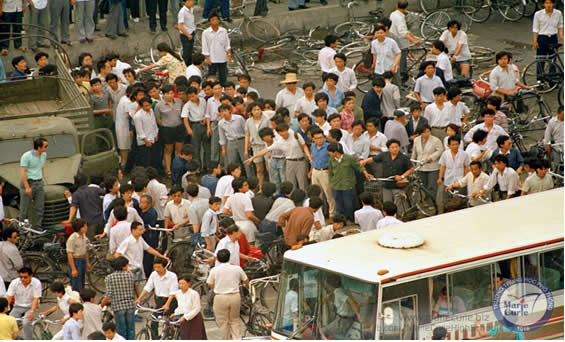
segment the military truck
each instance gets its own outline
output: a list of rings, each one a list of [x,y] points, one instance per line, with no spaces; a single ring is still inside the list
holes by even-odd
[[[69,204],[64,192],[73,184],[75,175],[80,172],[90,175],[102,175],[107,171],[119,167],[119,161],[112,132],[107,129],[93,129],[93,118],[91,108],[86,98],[81,94],[68,73],[68,66],[63,63],[61,57],[55,56],[59,73],[58,77],[44,77],[36,79],[0,83],[0,150],[0,182],[4,183],[2,196],[7,218],[19,216],[20,158],[23,153],[33,148],[33,139],[40,137],[46,138],[49,144],[47,161],[44,169],[45,195],[44,227],[51,227],[67,219],[69,211]],[[34,221],[31,209],[29,217]]]

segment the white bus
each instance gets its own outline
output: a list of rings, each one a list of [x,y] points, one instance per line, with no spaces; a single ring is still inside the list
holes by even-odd
[[[515,329],[508,330],[500,324],[493,310],[493,299],[498,287],[520,277],[534,278],[546,286],[554,301],[554,309],[548,314],[547,306],[539,305],[548,317],[534,329],[523,334],[526,339],[556,338],[563,335],[563,292],[564,192],[562,188],[462,210],[311,245],[285,253],[276,313],[271,335],[271,339],[431,339],[434,328],[442,326],[448,331],[448,339],[478,339],[481,332],[501,331],[495,339],[516,338]],[[414,248],[385,248],[377,241],[385,237],[413,234],[424,243]],[[409,243],[404,238],[391,242]],[[531,316],[545,314],[530,311]]]

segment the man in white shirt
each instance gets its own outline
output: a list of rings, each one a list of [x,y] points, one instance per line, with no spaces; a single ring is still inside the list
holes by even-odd
[[[460,179],[456,182],[446,187],[445,190],[446,192],[450,191],[455,188],[461,188],[466,187],[467,193],[468,196],[472,196],[468,202],[470,206],[476,206],[488,203],[487,199],[479,199],[479,194],[480,192],[488,182],[489,178],[487,174],[482,171],[482,166],[480,161],[472,161],[470,164],[470,171],[464,177]]]
[[[494,118],[495,112],[491,109],[484,109],[481,115],[483,122],[474,126],[465,134],[464,139],[465,143],[471,143],[473,135],[478,129],[483,130],[488,133],[487,138],[487,142],[483,145],[482,149],[489,149],[493,151],[498,148],[497,142],[496,141],[499,136],[507,134],[501,126],[494,124]]]
[[[424,111],[424,118],[426,118],[429,124],[432,129],[432,135],[443,141],[446,135],[446,128],[449,124],[449,107],[445,105],[447,91],[442,87],[437,87],[433,89],[434,103],[427,106]]]
[[[235,193],[232,186],[232,181],[236,178],[241,177],[241,166],[237,164],[233,163],[227,166],[227,174],[221,177],[218,181],[216,187],[215,196],[216,196],[222,199],[222,203],[221,207],[223,207],[229,197]]]
[[[550,119],[545,130],[543,142],[544,142],[547,154],[551,154],[551,159],[555,165],[556,164],[563,160],[564,127],[564,111],[563,106],[560,106],[557,112],[557,116]]]
[[[351,91],[355,91],[358,83],[356,77],[355,72],[350,68],[346,66],[347,58],[344,53],[338,53],[333,56],[335,67],[331,68],[328,73],[332,73],[336,74],[339,78],[336,87],[344,92]]]
[[[512,197],[520,196],[519,177],[515,170],[507,166],[509,160],[504,154],[500,154],[494,157],[494,167],[493,171],[490,175],[488,183],[483,188],[480,193],[480,197],[487,192],[492,190],[496,184],[500,185],[498,193],[501,200],[513,198]]]
[[[490,150],[481,148],[486,144],[487,138],[488,133],[484,130],[476,130],[473,135],[473,141],[466,146],[465,152],[468,154],[472,161],[480,161],[484,159],[488,159],[489,155],[493,151],[487,152]]]
[[[117,249],[120,245],[131,233],[131,223],[126,220],[127,216],[127,209],[122,206],[114,208],[114,216],[118,222],[113,226],[109,230],[109,251],[111,254],[115,253]]]
[[[500,96],[511,96],[516,94],[519,88],[530,90],[531,88],[521,82],[517,79],[513,68],[509,64],[509,52],[501,51],[496,54],[496,61],[498,65],[492,70],[489,76],[489,83],[492,91]]]
[[[207,63],[209,67],[209,75],[215,75],[219,72],[219,79],[220,83],[225,84],[228,74],[227,64],[232,62],[231,49],[229,37],[225,28],[219,27],[220,19],[218,13],[213,11],[210,15],[208,19],[211,26],[202,33],[202,53],[205,57]]]
[[[31,269],[24,267],[19,270],[19,278],[12,280],[6,293],[6,297],[9,303],[14,303],[10,316],[17,318],[23,318],[23,323],[24,339],[29,340],[33,340],[33,323],[39,304],[42,293],[42,287],[40,280],[34,277]]]
[[[280,82],[280,83],[285,85],[285,89],[280,90],[277,94],[275,98],[276,107],[279,108],[283,107],[289,110],[289,112],[291,115],[291,120],[294,116],[294,109],[299,99],[304,96],[304,91],[296,86],[298,81],[296,73],[287,73],[284,80]]]
[[[453,184],[463,177],[469,171],[470,159],[469,155],[465,152],[459,149],[460,145],[459,136],[448,137],[448,143],[449,149],[444,151],[441,156],[439,162],[440,166],[440,170],[437,181],[438,186],[448,186]],[[443,213],[444,206],[443,199],[443,188],[438,193],[438,213]]]
[[[187,67],[186,70],[186,76],[188,80],[189,78],[193,76],[197,76],[202,78],[202,73],[201,69],[203,64],[205,60],[205,56],[200,53],[195,53],[192,58],[192,64]]]
[[[325,82],[325,78],[328,73],[330,73],[330,70],[335,67],[334,57],[336,54],[335,48],[338,46],[338,37],[331,34],[324,37],[325,47],[320,50],[318,56],[318,64],[320,67],[322,74],[322,81]]]
[[[378,221],[383,218],[381,211],[373,207],[373,194],[366,192],[360,194],[359,198],[363,206],[362,208],[354,212],[355,223],[360,225],[361,232],[365,232],[371,230],[376,229]]]
[[[170,259],[148,245],[143,238],[142,235],[145,231],[143,224],[137,222],[131,223],[131,235],[122,242],[114,254],[114,258],[118,258],[120,256],[124,256],[128,259],[131,266],[131,271],[137,276],[136,279],[139,280],[145,279],[145,276],[143,268],[143,252],[145,251],[153,256],[165,259],[170,262]]]
[[[534,16],[533,21],[533,48],[536,49],[536,57],[540,57],[543,58],[554,53],[555,46],[558,42],[558,36],[562,43],[564,41],[563,24],[563,16],[561,12],[555,8],[555,0],[544,0],[543,5],[544,9],[537,11]],[[541,75],[544,63],[538,63],[537,73],[538,79]]]
[[[189,217],[189,212],[190,202],[182,197],[184,192],[181,186],[176,185],[171,188],[170,193],[172,200],[168,202],[165,208],[164,215],[165,221],[163,226],[168,227],[172,224],[175,230],[174,235],[175,238],[185,238],[189,233],[187,226],[190,220]]]
[[[236,223],[245,235],[250,245],[254,245],[257,230],[256,225],[258,225],[260,221],[254,214],[253,206],[250,198],[246,194],[249,190],[249,184],[242,176],[233,180],[232,184],[235,194],[229,197],[224,207],[223,212],[225,214],[232,217]]]
[[[337,233],[340,230],[345,226],[346,220],[345,216],[341,215],[337,215],[333,217],[333,223],[319,228],[314,226],[310,231],[309,236],[309,241],[323,242],[332,239]]]
[[[470,110],[466,104],[461,100],[461,90],[456,87],[451,87],[447,92],[447,102],[445,102],[448,111],[449,123],[457,125],[459,127],[465,125],[470,114]]]
[[[522,196],[529,194],[548,190],[552,189],[554,185],[552,175],[547,173],[550,168],[550,161],[543,159],[545,160],[536,160],[530,167],[534,169],[535,173],[528,177],[524,183],[522,187]]]
[[[179,10],[177,17],[177,26],[180,32],[180,38],[183,49],[182,57],[187,67],[191,66],[193,62],[193,58],[194,34],[196,30],[195,20],[193,10],[194,0],[184,0],[183,2],[184,6]],[[154,32],[154,27],[151,31]],[[187,74],[187,80],[189,77]]]
[[[209,131],[210,133],[210,119],[206,117],[206,101],[199,97],[197,88],[189,87],[187,93],[189,100],[183,107],[181,114],[187,134],[192,137],[191,144],[194,149],[193,157],[200,162],[201,150],[203,150],[203,162],[201,165],[209,166],[211,149]]]
[[[161,183],[157,180],[158,176],[158,171],[154,168],[151,167],[147,169],[146,173],[149,180],[145,193],[147,195],[151,196],[153,202],[153,206],[156,210],[158,215],[157,220],[163,223],[164,219],[164,212],[165,208],[168,198],[168,193],[167,188],[165,184]]]
[[[377,76],[382,76],[385,71],[391,71],[394,75],[399,69],[401,55],[401,51],[396,43],[393,39],[386,37],[386,32],[384,26],[377,26],[375,32],[375,38],[371,43],[371,52],[373,56],[372,68]]]
[[[208,285],[212,288],[215,294],[213,307],[217,324],[220,330],[221,338],[225,340],[241,340],[240,325],[240,283],[247,287],[249,283],[248,278],[239,265],[235,266],[230,263],[230,251],[226,249],[220,249],[217,253],[217,261],[220,263],[212,269],[207,280]]]
[[[136,165],[145,167],[153,165],[157,166],[158,162],[158,155],[157,157],[158,148],[155,144],[157,143],[159,130],[153,111],[151,108],[151,99],[147,97],[140,100],[139,103],[143,108],[136,112],[133,118],[134,124],[136,131],[136,140],[138,149]]]
[[[443,83],[439,77],[434,73],[436,73],[435,62],[431,61],[427,61],[422,63],[424,70],[425,74],[418,78],[416,81],[414,89],[414,94],[416,98],[421,105],[424,110],[426,106],[434,101],[434,97],[433,90],[439,87],[443,87]]]
[[[397,206],[392,202],[388,201],[383,203],[383,213],[384,217],[379,220],[376,225],[376,229],[380,229],[386,227],[395,225],[400,224],[404,223],[403,222],[396,218],[395,215],[397,211]]]
[[[178,289],[178,282],[176,274],[167,270],[167,260],[159,258],[156,258],[153,263],[154,270],[150,275],[141,293],[134,303],[137,304],[141,304],[143,297],[152,291],[155,293],[155,308],[162,308],[165,315],[167,315],[174,311],[177,303],[173,304],[173,300],[175,293]],[[152,336],[154,337],[159,336],[158,331],[158,322],[152,322]]]
[[[305,82],[302,87],[304,92],[304,96],[299,99],[296,103],[294,110],[294,115],[296,118],[299,114],[304,113],[312,117],[314,112],[317,108],[317,104],[316,106],[314,91],[315,91],[315,84],[312,82]]]
[[[400,67],[400,73],[402,84],[408,79],[406,58],[407,60],[408,47],[412,44],[421,45],[421,40],[416,39],[412,33],[408,31],[405,16],[408,5],[408,0],[399,0],[395,11],[390,14],[391,25],[390,30],[390,36],[397,42],[398,46],[401,50]]]

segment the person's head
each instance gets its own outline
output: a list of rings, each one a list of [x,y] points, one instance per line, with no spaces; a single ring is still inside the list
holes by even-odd
[[[29,285],[31,282],[33,275],[33,273],[31,269],[27,267],[22,267],[18,272],[21,283],[25,286]]]
[[[92,92],[97,93],[99,93],[101,90],[102,92],[103,86],[101,80],[98,78],[94,78],[90,80],[90,84]]]
[[[348,97],[344,97],[343,101],[342,99],[342,104],[345,111],[348,112],[352,112],[355,104],[355,98]]]
[[[49,55],[45,52],[38,52],[34,57],[35,61],[39,68],[42,68],[48,65],[49,64],[48,57],[49,59]]]
[[[508,159],[505,155],[501,154],[499,154],[494,157],[494,164],[495,168],[499,170],[499,171],[503,171],[506,167],[508,164]]]
[[[83,219],[79,218],[75,218],[71,223],[71,225],[73,229],[73,231],[79,233],[80,235],[84,235],[86,232],[88,226],[86,221]]]
[[[542,0],[543,6],[546,11],[552,11],[555,5],[556,0]]]
[[[454,136],[457,134],[459,134],[460,128],[458,125],[451,123],[446,127],[446,135],[450,137]]]
[[[192,286],[193,280],[192,282],[192,277],[189,275],[180,275],[178,278],[178,286],[181,291],[185,292]]]
[[[389,139],[386,143],[387,148],[391,154],[392,155],[396,155],[399,153],[400,149],[400,141],[396,139],[392,138],[393,139]]]
[[[334,56],[334,61],[337,68],[339,70],[343,69],[346,65],[347,61],[347,58],[345,54],[340,52],[341,53],[336,53]]]
[[[414,102],[409,105],[409,107],[410,115],[416,120],[419,118],[422,112],[421,106],[419,103],[415,102]]]
[[[169,195],[172,197],[173,201],[177,204],[181,202],[183,197],[183,190],[182,186],[178,185],[173,185],[171,188]]]
[[[434,328],[433,333],[432,340],[442,340],[446,339],[447,335],[447,329],[441,326],[439,327]]]
[[[120,191],[122,199],[126,202],[124,203],[128,203],[131,201],[133,193],[133,187],[131,184],[125,183],[127,184],[122,184],[120,187]]]
[[[325,46],[328,47],[334,48],[337,47],[338,43],[338,37],[334,35],[330,34],[331,35],[327,35],[324,39]]]
[[[421,64],[420,69],[423,70],[427,77],[432,78],[434,75],[436,71],[435,68],[435,62],[433,61],[425,61]]]
[[[105,76],[111,72],[111,68],[110,64],[106,59],[102,59],[96,63],[96,68],[99,74],[105,77]]]
[[[445,101],[445,97],[447,94],[447,92],[445,88],[441,87],[437,87],[433,89],[433,93],[435,101],[438,102],[443,102]]]
[[[48,143],[47,139],[46,139],[42,137],[34,139],[33,144],[33,149],[37,151],[39,153],[43,153],[47,151],[48,147]]]
[[[326,110],[329,102],[329,98],[327,94],[325,93],[320,92],[316,94],[314,98],[316,105],[321,109]]]
[[[306,97],[311,98],[314,94],[315,88],[316,88],[314,83],[312,82],[305,82],[302,87],[304,91]]]
[[[379,77],[378,76],[374,78],[372,82],[372,86],[374,91],[380,94],[381,93],[383,88],[385,87],[386,83],[384,79],[385,78]]]
[[[373,204],[374,198],[372,194],[368,192],[363,192],[359,195],[359,199],[363,205],[368,206],[372,206]]]
[[[159,257],[158,257],[154,259],[153,266],[154,271],[158,273],[158,274],[162,276],[163,275],[166,273],[167,269],[166,269],[168,262],[167,260]]]
[[[326,76],[325,83],[327,87],[331,89],[335,88],[336,85],[339,79],[339,76],[333,73],[328,73]]]
[[[90,65],[84,65],[80,67],[79,71],[81,72],[81,76],[83,81],[88,82],[90,79],[93,71],[93,67]]]
[[[173,86],[169,84],[166,84],[161,87],[161,91],[165,100],[165,101],[170,102],[174,101],[174,88]]]
[[[87,52],[82,52],[78,57],[78,62],[80,66],[91,66],[93,62],[92,56],[91,54]]]
[[[300,206],[306,198],[306,193],[302,190],[298,188],[297,188],[293,190],[290,196],[290,199],[294,202],[296,206]]]
[[[220,209],[221,204],[221,200],[222,201],[220,197],[212,196],[211,196],[208,201],[209,203],[209,208],[216,212]]]
[[[447,53],[448,51],[444,43],[440,40],[436,40],[432,42],[432,46],[431,50],[432,54],[437,55],[438,55],[444,52]]]
[[[242,193],[247,193],[245,192],[249,191],[249,185],[245,177],[237,177],[239,178],[235,178],[232,182],[232,187],[235,193],[241,192]]]
[[[122,73],[128,84],[132,85],[136,83],[136,75],[135,71],[131,68],[127,68],[123,70]]]
[[[15,228],[9,227],[5,229],[4,229],[2,233],[2,236],[4,241],[8,241],[12,243],[16,244],[19,238],[19,234],[17,230]]]
[[[150,82],[146,82],[146,87],[148,95],[152,98],[160,100],[160,96],[159,92],[160,92],[159,86],[156,82],[152,81]]]
[[[230,256],[230,251],[226,249],[222,249],[217,252],[217,259],[219,263],[225,263],[229,262]],[[228,236],[230,236],[229,231],[231,227],[229,227],[228,230]]]
[[[60,298],[64,296],[65,292],[65,287],[63,283],[56,281],[50,285],[50,289],[53,294],[58,298]]]
[[[374,33],[374,35],[378,41],[382,42],[386,38],[387,32],[385,27],[381,25],[377,25],[375,28]]]
[[[297,117],[297,119],[300,127],[304,132],[311,124],[311,120],[310,116],[304,113],[300,113]]]
[[[309,203],[309,208],[313,211],[311,212],[316,212],[323,204],[323,202],[321,198],[316,196],[317,197],[311,197]]]
[[[332,129],[341,129],[341,116],[338,114],[333,114],[328,117],[328,121]]]
[[[461,99],[461,91],[458,87],[454,86],[453,86],[449,88],[447,92],[447,99],[448,101],[452,101],[452,103],[458,103]]]
[[[461,29],[461,24],[459,21],[455,20],[450,20],[449,22],[448,20],[447,27],[448,31],[454,35]]]
[[[402,110],[395,110],[393,113],[394,120],[399,122],[403,124],[404,125],[406,125],[407,122],[405,112]]]
[[[106,337],[102,331],[94,331],[87,336],[87,340],[106,340]]]
[[[397,5],[397,9],[401,11],[405,11],[408,7],[408,1],[406,0],[398,0]]]
[[[494,110],[487,108],[486,108],[482,111],[481,115],[481,119],[482,118],[486,126],[492,126],[494,122],[494,118],[495,114]]]
[[[477,144],[480,145],[484,145],[486,142],[488,134],[488,132],[484,130],[479,129],[473,134],[472,141]]]
[[[262,188],[261,187],[261,192],[265,197],[269,197],[273,196],[276,191],[276,185],[273,183],[269,182],[264,182]]]
[[[365,123],[366,128],[369,134],[372,135],[376,134],[378,125],[377,120],[376,118],[369,118]]]
[[[183,0],[183,5],[188,8],[192,8],[194,4],[194,0]],[[193,63],[193,64],[198,65],[198,64]]]
[[[257,119],[261,118],[263,111],[263,107],[261,102],[255,101],[247,106],[247,113],[250,113],[253,117]]]
[[[209,80],[202,82],[202,89],[206,97],[212,96],[214,95],[213,88],[213,83],[217,82],[215,81],[207,81]]]
[[[312,137],[312,141],[318,146],[322,146],[325,141],[325,137],[324,133],[321,129],[317,128],[316,128],[311,131]]]
[[[77,320],[82,320],[83,318],[83,313],[84,308],[82,304],[78,303],[71,303],[69,307],[69,316],[74,319]]]
[[[426,140],[430,137],[431,133],[431,129],[430,125],[426,123],[426,124],[421,125],[420,124],[416,130],[416,134],[417,134],[422,137],[422,139]]]
[[[80,290],[80,296],[81,300],[85,303],[89,302],[94,303],[94,302],[96,295],[96,291],[90,288],[84,288]]]
[[[238,77],[238,80],[240,88],[243,88],[248,89],[250,85],[251,81],[251,77],[248,75],[244,74],[240,74]]]
[[[145,228],[143,224],[135,221],[131,223],[131,233],[133,236],[133,237],[137,239],[138,238],[145,232]]]
[[[315,109],[312,113],[314,120],[317,124],[321,126],[322,125],[326,122],[327,114],[325,110],[318,108],[319,109]]]
[[[141,84],[137,85],[135,85],[133,90],[132,91],[132,95],[131,100],[137,102],[146,97],[146,93],[145,86]]]
[[[333,142],[334,143],[330,143],[327,148],[329,156],[335,158],[340,158],[343,154],[343,148],[341,145],[341,144]]]
[[[8,300],[4,297],[0,297],[0,313],[6,313],[9,311],[10,307]]]
[[[182,59],[180,55],[176,52],[165,42],[160,42],[162,43],[157,44],[157,49],[159,53],[161,56],[165,56],[168,54],[169,54],[174,57],[177,61],[182,62]]]
[[[289,132],[289,128],[288,124],[284,123],[280,123],[282,124],[278,124],[276,130],[280,137],[286,140],[288,139],[290,135]]]
[[[544,178],[551,166],[550,161],[545,159],[541,159],[543,160],[539,160],[534,167],[535,169],[536,175],[540,178]]]
[[[153,200],[151,196],[147,194],[145,194],[140,197],[139,205],[140,209],[144,212],[148,210],[152,207],[153,203]]]
[[[383,203],[383,212],[385,216],[393,216],[395,215],[397,211],[397,207],[396,204],[390,201],[387,201]]]
[[[509,136],[505,135],[501,135],[496,139],[497,145],[498,146],[500,150],[507,151],[511,149],[512,147],[512,141]]]
[[[352,124],[352,132],[354,136],[358,137],[362,135],[364,133],[365,129],[365,124],[360,120],[355,120]]]
[[[229,163],[227,169],[227,173],[231,175],[235,178],[237,178],[241,176],[241,166],[237,163]]]
[[[496,54],[495,59],[496,62],[499,66],[504,68],[505,67],[508,65],[510,59],[510,55],[509,52],[505,51],[501,51]]]
[[[460,137],[457,135],[455,135],[448,138],[448,146],[452,153],[457,153],[459,149],[460,143]]]
[[[109,321],[102,324],[102,330],[107,340],[112,340],[115,336],[117,334],[116,325],[113,321]]]
[[[477,161],[472,161],[470,164],[470,168],[471,172],[474,177],[477,177],[481,174],[482,170],[482,166],[480,161],[476,160]]]
[[[287,181],[285,181],[280,184],[280,190],[281,194],[285,196],[289,196],[292,192],[294,187],[292,183]]]
[[[211,26],[216,29],[218,28],[220,21],[220,19],[218,11],[213,10],[209,15],[208,18],[208,20]]]
[[[115,90],[116,89],[118,88],[118,79],[117,75],[113,74],[114,73],[109,73],[106,77],[106,81],[109,87]]]

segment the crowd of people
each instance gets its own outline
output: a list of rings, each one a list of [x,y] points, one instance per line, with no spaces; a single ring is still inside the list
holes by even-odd
[[[470,110],[461,100],[461,90],[449,82],[453,77],[452,63],[457,64],[462,75],[468,76],[470,60],[468,42],[457,21],[450,22],[440,40],[433,42],[431,52],[438,60],[423,62],[414,90],[416,101],[401,109],[399,84],[406,81],[406,46],[421,43],[407,30],[404,15],[408,2],[399,0],[396,11],[379,22],[372,45],[374,77],[371,90],[357,102],[355,73],[347,66],[347,56],[336,52],[338,38],[329,34],[318,56],[323,85],[320,90],[309,79],[301,84],[296,73],[288,73],[280,83],[285,87],[271,100],[264,90],[253,89],[250,75],[237,75],[237,84],[229,79],[230,43],[225,29],[220,26],[220,14],[211,10],[205,14],[211,26],[203,34],[202,51],[191,51],[194,29],[193,0],[186,0],[177,18],[184,49],[182,57],[164,43],[157,46],[162,58],[155,64],[136,71],[116,54],[107,55],[94,65],[91,53],[80,54],[78,68],[70,72],[79,89],[92,105],[95,127],[114,131],[121,162],[120,168],[102,175],[76,175],[74,186],[67,192],[71,210],[65,223],[74,231],[66,241],[71,286],[55,283],[49,285],[59,304],[40,313],[41,282],[23,262],[17,247],[19,232],[12,227],[4,227],[0,244],[0,297],[0,335],[4,340],[19,336],[16,321],[5,314],[23,318],[23,338],[33,339],[32,323],[38,316],[61,310],[65,315],[61,339],[135,339],[135,305],[153,290],[156,305],[172,318],[181,320],[181,339],[205,339],[204,318],[215,318],[224,339],[240,339],[240,285],[249,285],[244,266],[267,251],[277,236],[283,237],[287,247],[293,249],[353,233],[355,223],[361,232],[402,224],[396,215],[395,196],[405,188],[418,164],[417,175],[436,200],[440,214],[446,210],[447,192],[457,188],[471,198],[464,206],[483,205],[481,198],[494,197],[502,200],[554,188],[548,159],[526,158],[512,145],[507,118],[501,108],[503,98],[526,86],[517,80],[509,51],[496,53],[497,66],[489,75],[492,92],[478,122],[469,122]],[[160,247],[158,234],[149,227],[173,228],[175,239],[186,239],[215,253],[214,264],[207,281],[215,296],[203,305],[190,276],[167,271],[168,257]],[[21,156],[20,221],[27,219],[28,209],[33,207],[35,224],[42,226],[44,200],[43,168],[49,153],[48,141],[37,137],[31,150]],[[91,268],[87,247],[88,240],[108,238],[109,254],[114,272],[105,278],[106,289],[101,305],[94,304],[95,291],[85,286],[85,275]],[[563,106],[545,129],[544,142],[554,161],[562,154],[556,146],[563,143]],[[161,84],[155,80],[139,82],[139,74],[157,67],[165,68],[169,75]],[[364,182],[376,177],[392,178],[382,186],[382,197],[364,190]],[[24,57],[15,61],[15,80],[28,77]],[[102,307],[110,303],[115,320],[102,324]],[[49,65],[47,53],[37,53],[38,72]],[[542,25],[535,37],[541,46],[548,27]],[[135,297],[133,287],[147,279],[139,296]],[[209,75],[202,75],[201,64],[208,63]],[[546,8],[556,13],[551,0],[544,1]],[[562,38],[562,24],[557,23],[555,28]],[[112,5],[121,13],[120,1]]]

